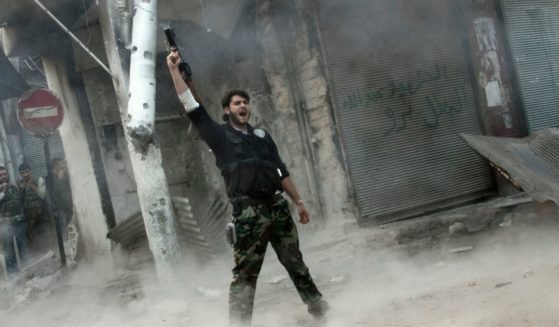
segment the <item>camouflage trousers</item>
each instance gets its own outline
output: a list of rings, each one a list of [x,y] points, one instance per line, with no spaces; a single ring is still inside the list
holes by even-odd
[[[231,326],[250,326],[252,316],[256,285],[259,273],[261,269],[268,243],[270,243],[275,251],[281,264],[285,267],[299,294],[304,303],[308,304],[320,300],[323,296],[318,290],[310,275],[299,248],[299,241],[296,226],[290,214],[287,201],[279,195],[275,202],[267,204],[247,205],[242,207],[240,213],[233,220],[236,228],[237,240],[234,246],[234,256],[235,266],[233,270],[233,280],[230,287],[229,300],[229,317]]]

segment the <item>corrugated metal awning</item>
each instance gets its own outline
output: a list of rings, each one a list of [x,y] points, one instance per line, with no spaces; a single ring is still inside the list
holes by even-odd
[[[0,50],[0,100],[4,100],[21,96],[25,92],[31,88],[20,75],[15,68],[11,63],[4,53],[4,52]]]
[[[462,139],[483,157],[487,159],[506,172],[514,182],[518,184],[522,189],[536,200],[542,202],[550,199],[559,205],[559,128],[551,128],[536,131],[526,138],[505,138],[465,134],[461,134]]]

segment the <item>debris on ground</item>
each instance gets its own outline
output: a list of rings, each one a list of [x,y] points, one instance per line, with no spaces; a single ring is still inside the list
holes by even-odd
[[[534,272],[532,270],[528,269],[529,270],[525,270],[523,273],[523,278],[527,278],[534,275]]]
[[[281,282],[282,281],[287,279],[287,276],[283,275],[279,275],[271,278],[268,282],[268,283],[273,284],[277,284]]]
[[[513,283],[511,282],[503,282],[501,283],[497,283],[495,286],[495,288],[499,288],[510,285]]]
[[[196,289],[197,293],[198,293],[204,296],[204,297],[213,299],[218,298],[223,294],[223,291],[222,290],[212,289],[200,286],[199,285]]]
[[[449,253],[454,254],[466,252],[470,251],[475,247],[472,245],[468,245],[470,246],[466,246],[454,248],[450,250],[449,249]]]
[[[343,276],[335,276],[330,279],[331,284],[332,283],[340,283],[344,281],[345,279],[345,277]]]
[[[503,220],[500,224],[499,222],[499,227],[505,228],[508,227],[512,226],[513,220],[513,214],[511,213],[507,213],[503,218]]]
[[[466,227],[463,223],[459,222],[457,222],[449,226],[449,232],[451,235],[456,233],[463,232],[466,228]]]

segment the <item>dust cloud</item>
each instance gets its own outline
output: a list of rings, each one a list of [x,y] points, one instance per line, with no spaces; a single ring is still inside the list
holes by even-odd
[[[498,227],[476,234],[440,235],[400,245],[389,236],[397,232],[398,224],[356,231],[347,235],[339,235],[328,230],[315,233],[301,232],[303,255],[319,288],[332,307],[326,321],[316,322],[308,315],[287,274],[274,255],[273,250],[269,249],[258,284],[254,316],[254,326],[528,326],[555,326],[559,320],[557,279],[559,264],[555,261],[559,240],[556,236],[559,228],[557,220],[545,220],[523,213],[509,227]],[[186,258],[171,289],[157,283],[153,269],[131,270],[110,259],[90,263],[82,262],[73,270],[55,275],[57,281],[42,291],[35,291],[19,302],[25,295],[13,290],[15,297],[0,296],[0,320],[4,326],[94,326],[227,326],[228,288],[233,264],[231,254],[226,252],[216,260],[201,265],[195,258]],[[194,64],[197,57],[205,59],[195,66],[214,73],[215,67],[207,67],[222,56],[210,60],[193,50]],[[395,53],[409,52],[409,66],[414,66],[419,59],[412,48],[395,47]],[[372,58],[380,67],[392,67],[377,56]],[[465,252],[451,253],[454,248],[473,247]],[[387,68],[386,76],[397,76],[395,68]],[[395,21],[396,16],[378,15],[388,22]],[[390,41],[382,39],[381,30],[374,36],[379,43]],[[388,235],[380,240],[370,237],[374,233]],[[254,42],[250,42],[245,52],[254,50]],[[347,38],[356,38],[355,34],[348,33]],[[244,43],[237,43],[237,48],[244,48]],[[355,39],[357,45],[363,40]]]
[[[395,242],[381,242],[371,237],[374,232],[392,235],[397,231],[397,223],[385,228],[367,229],[334,239],[328,231],[304,235],[302,247],[304,257],[319,288],[332,307],[325,322],[317,322],[308,314],[286,273],[270,248],[258,283],[253,326],[527,326],[553,326],[559,317],[556,276],[559,271],[559,265],[555,260],[559,241],[556,237],[559,227],[555,219],[546,220],[533,216],[516,216],[511,226],[494,228],[475,234],[442,234],[402,244]],[[32,296],[18,308],[0,315],[2,322],[11,325],[40,326],[227,326],[228,285],[231,277],[232,258],[226,253],[217,260],[201,265],[192,258],[185,260],[185,265],[179,269],[179,280],[169,289],[157,283],[152,270],[132,271],[116,266],[113,260],[91,264],[82,263],[76,270],[60,277],[56,286]],[[468,251],[453,253],[453,249],[471,247]]]

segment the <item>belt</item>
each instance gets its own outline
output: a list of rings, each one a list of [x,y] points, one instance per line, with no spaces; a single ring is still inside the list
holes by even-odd
[[[268,198],[256,198],[243,195],[242,196],[238,196],[231,198],[231,202],[233,205],[238,204],[236,205],[247,206],[252,206],[264,204],[265,205],[272,205],[284,198],[281,194],[276,194]]]

